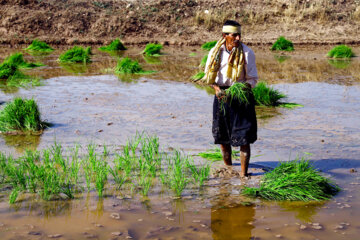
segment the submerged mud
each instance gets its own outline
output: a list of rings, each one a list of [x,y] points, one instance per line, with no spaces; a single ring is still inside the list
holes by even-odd
[[[7,204],[9,190],[3,189],[0,196],[0,239],[46,239],[50,238],[73,239],[123,239],[131,237],[135,239],[265,239],[355,239],[359,232],[359,193],[360,175],[356,171],[360,166],[359,152],[360,126],[358,122],[360,115],[360,82],[358,73],[359,59],[353,59],[346,68],[337,68],[327,62],[320,52],[304,50],[304,54],[293,54],[281,61],[263,49],[256,49],[259,76],[275,88],[288,95],[288,101],[305,105],[294,109],[274,108],[269,109],[257,108],[259,132],[259,139],[252,147],[251,171],[254,175],[247,183],[236,177],[225,178],[213,176],[200,193],[188,191],[179,199],[174,198],[172,193],[156,189],[146,198],[131,194],[131,190],[107,192],[105,199],[98,199],[94,192],[77,196],[75,200],[60,200],[44,202],[29,194],[13,205]],[[157,64],[146,63],[137,49],[122,54],[139,60],[146,70],[158,70],[156,74],[141,76],[115,76],[108,70],[116,65],[117,57],[95,51],[92,64],[66,67],[59,65],[56,61],[59,51],[47,56],[37,57],[28,56],[48,65],[27,73],[43,77],[43,86],[32,88],[9,88],[2,84],[0,90],[0,102],[7,102],[15,96],[32,97],[37,101],[44,121],[52,123],[51,127],[40,136],[0,136],[0,151],[19,157],[27,148],[40,150],[50,146],[55,140],[65,147],[72,147],[76,143],[83,145],[94,143],[100,146],[105,145],[116,151],[138,130],[156,134],[160,139],[161,146],[165,149],[179,148],[187,153],[195,155],[212,147],[211,125],[212,91],[188,82],[188,78],[199,70],[197,65],[205,52],[190,48],[179,50],[165,49],[166,55],[159,58]],[[307,155],[324,174],[333,178],[343,189],[332,201],[316,203],[265,202],[242,197],[240,193],[242,184],[256,185],[261,175],[263,166],[273,167],[281,160],[293,159],[298,155]],[[2,59],[9,53],[4,49],[0,49]],[[239,161],[235,159],[235,169],[239,169]],[[197,163],[205,161],[194,155]],[[214,167],[220,167],[222,163],[215,163]],[[195,57],[188,56],[195,51]]]

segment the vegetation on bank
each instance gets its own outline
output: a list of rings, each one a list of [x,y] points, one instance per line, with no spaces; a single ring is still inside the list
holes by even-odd
[[[282,36],[280,36],[273,45],[272,44],[271,50],[288,51],[293,51],[294,49],[293,43],[289,40]]]
[[[147,71],[143,70],[139,63],[135,60],[131,60],[130,58],[126,57],[119,60],[116,67],[115,68],[114,72],[117,74],[149,74],[154,72],[156,71]]]
[[[148,56],[160,56],[161,54],[161,49],[164,47],[160,44],[150,43],[146,45],[144,51],[143,49],[142,54],[144,54]]]
[[[44,65],[37,63],[29,63],[24,60],[23,55],[22,53],[14,53],[5,59],[0,65],[0,79],[5,79],[8,86],[25,87],[29,85],[35,86],[40,84],[38,80],[38,79],[29,76],[24,74],[21,70],[24,69],[30,69],[38,67]]]
[[[276,168],[271,171],[266,173],[263,177],[258,188],[245,187],[242,194],[253,197],[259,197],[268,200],[274,200],[281,201],[285,200],[298,201],[317,201],[328,200],[339,192],[340,188],[329,179],[323,176],[312,166],[308,160],[300,159],[299,161],[295,160],[286,162],[281,162]]]
[[[47,52],[51,52],[55,50],[46,43],[36,39],[34,39],[30,45],[25,49],[28,50],[32,51]]]
[[[0,153],[0,166],[1,184],[12,189],[9,198],[9,203],[14,203],[21,193],[32,193],[37,194],[44,200],[57,199],[62,194],[71,199],[76,193],[96,191],[99,197],[103,197],[108,189],[114,189],[128,191],[132,194],[139,194],[145,197],[149,194],[154,185],[159,184],[174,192],[179,198],[187,187],[201,187],[209,177],[210,171],[210,164],[196,166],[191,158],[176,150],[170,154],[160,152],[158,137],[145,134],[138,134],[133,138],[128,140],[120,153],[111,154],[105,146],[102,153],[97,152],[94,144],[87,145],[87,153],[82,156],[78,155],[80,146],[76,146],[66,153],[62,146],[57,143],[41,152],[28,152],[23,156],[17,159]]]
[[[99,50],[104,51],[116,51],[127,50],[127,49],[119,39],[116,39],[112,41],[109,45],[100,47]]]
[[[64,53],[59,56],[59,60],[60,62],[77,63],[87,63],[91,62],[91,56],[90,56],[91,54],[92,56],[91,47],[84,48],[79,46],[74,46],[74,47],[68,50]]]
[[[355,57],[355,55],[351,48],[345,45],[339,45],[330,50],[327,54],[328,57],[333,58],[348,58]]]
[[[31,99],[28,100],[17,97],[12,101],[6,104],[4,108],[0,112],[0,132],[5,133],[19,132],[22,133],[34,133],[38,132],[42,130],[46,127],[45,123],[41,121],[41,118],[39,110],[35,100]]]

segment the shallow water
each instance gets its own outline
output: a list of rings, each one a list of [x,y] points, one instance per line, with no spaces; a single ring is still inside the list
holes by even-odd
[[[63,239],[75,239],[96,238],[100,239],[125,238],[129,235],[136,239],[248,239],[276,239],[280,236],[284,239],[355,239],[359,232],[359,173],[349,173],[350,168],[359,168],[360,110],[360,79],[359,75],[360,63],[358,57],[336,69],[325,57],[326,49],[302,49],[279,60],[278,56],[263,49],[255,48],[260,78],[270,83],[275,88],[287,94],[289,102],[295,102],[305,106],[297,109],[258,109],[259,138],[252,148],[252,166],[275,166],[279,160],[293,159],[299,154],[310,153],[315,166],[334,179],[344,190],[331,201],[316,204],[282,203],[249,200],[239,196],[241,182],[237,179],[211,179],[202,194],[187,192],[184,199],[171,199],[171,192],[160,195],[155,190],[146,201],[138,196],[123,200],[115,198],[123,193],[112,192],[101,202],[92,192],[89,196],[83,195],[72,201],[61,200],[47,203],[24,196],[24,200],[11,206],[7,202],[7,194],[3,193],[0,204],[0,235],[2,239],[48,239],[48,235],[61,234]],[[136,49],[123,53],[139,60],[147,70],[158,70],[157,74],[134,77],[119,77],[111,74],[105,69],[112,68],[117,60],[108,54],[95,51],[94,62],[89,65],[68,68],[60,66],[56,61],[59,51],[46,57],[25,58],[44,62],[47,66],[27,72],[43,78],[43,86],[29,89],[11,89],[1,86],[0,102],[7,102],[15,96],[34,97],[40,107],[42,118],[54,125],[40,136],[0,136],[0,151],[19,156],[25,148],[43,149],[49,146],[56,140],[66,148],[78,143],[85,145],[91,142],[101,145],[105,144],[114,149],[118,149],[138,130],[158,134],[162,148],[180,148],[191,155],[212,148],[211,124],[212,94],[186,81],[189,77],[197,72],[197,65],[204,52],[193,48],[182,49],[164,49],[167,55],[160,57],[161,63],[147,64]],[[8,49],[0,48],[0,59],[8,55]],[[120,213],[120,220],[109,217],[113,213]],[[196,52],[196,57],[190,57],[189,52]],[[121,236],[111,235],[116,232],[122,232]]]

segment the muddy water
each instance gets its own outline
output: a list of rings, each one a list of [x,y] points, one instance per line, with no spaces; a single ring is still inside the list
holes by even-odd
[[[339,184],[344,190],[331,201],[315,204],[265,202],[243,198],[238,194],[243,183],[236,179],[225,180],[214,177],[201,193],[186,192],[184,199],[172,199],[170,193],[154,190],[146,200],[134,195],[131,199],[122,199],[127,192],[107,192],[108,196],[102,202],[93,194],[79,196],[76,200],[68,201],[64,200],[45,203],[28,196],[23,196],[23,201],[11,206],[7,202],[7,194],[3,192],[0,204],[0,239],[46,239],[50,237],[59,237],[63,239],[109,238],[160,239],[276,239],[355,239],[359,232],[359,172],[349,173],[351,168],[359,169],[360,109],[360,79],[359,74],[360,62],[357,57],[350,62],[330,63],[324,57],[326,49],[302,49],[285,57],[255,48],[260,77],[289,96],[288,101],[303,104],[304,108],[288,109],[257,109],[259,125],[258,140],[252,147],[254,172],[260,166],[275,166],[279,160],[293,159],[297,154],[310,153],[315,165]],[[40,136],[0,136],[0,151],[19,156],[25,148],[42,149],[51,145],[55,140],[70,148],[74,143],[87,144],[91,142],[117,149],[138,130],[157,134],[164,149],[170,147],[180,148],[192,155],[212,147],[211,125],[212,93],[185,81],[198,70],[197,65],[204,53],[194,48],[165,49],[166,54],[155,64],[148,63],[139,54],[140,48],[123,53],[139,60],[146,70],[157,70],[157,74],[133,77],[111,75],[108,70],[117,63],[113,56],[95,51],[94,62],[88,65],[70,66],[61,66],[55,61],[60,51],[47,56],[26,58],[44,62],[47,66],[27,73],[43,77],[43,86],[30,89],[21,89],[1,87],[0,102],[7,102],[15,96],[34,97],[40,107],[42,118],[54,125]],[[10,52],[2,47],[0,59]],[[258,179],[256,174],[248,184],[255,184]],[[189,56],[190,51],[197,54],[193,57]]]

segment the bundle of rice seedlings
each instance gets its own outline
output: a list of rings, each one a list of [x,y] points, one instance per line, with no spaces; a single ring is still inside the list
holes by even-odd
[[[204,43],[201,47],[203,49],[208,51],[212,49],[210,48],[212,48],[216,45],[217,41],[215,40],[216,41],[212,41]]]
[[[30,69],[38,67],[43,66],[43,64],[37,63],[29,63],[24,60],[23,55],[22,53],[15,53],[6,58],[0,66],[0,72],[2,69],[2,67],[7,68],[9,68],[4,65],[11,66],[11,68],[22,69]]]
[[[355,56],[351,48],[345,45],[339,45],[330,50],[327,54],[328,57],[333,58],[350,58]]]
[[[323,176],[311,165],[309,161],[303,158],[299,161],[297,160],[280,163],[275,169],[265,174],[258,188],[254,188],[244,187],[243,194],[254,197],[260,197],[267,200],[276,200],[280,201],[284,200],[299,201],[316,201],[327,200],[340,191],[340,188],[331,181]]]
[[[11,102],[7,103],[3,109],[0,113],[0,132],[5,133],[16,131],[25,132],[25,131],[36,132],[41,130],[45,128],[45,124],[40,120],[40,113],[37,106],[36,102],[32,99],[24,99],[17,97]]]
[[[83,47],[75,46],[74,47],[68,50],[64,53],[59,56],[59,61],[62,62],[80,62],[87,63],[91,61],[90,54],[91,56],[91,48],[87,47],[89,48],[84,49]]]
[[[275,50],[288,51],[293,51],[294,49],[293,43],[285,38],[286,37],[280,36],[276,41],[271,48],[271,50]]]
[[[127,49],[119,39],[116,39],[112,41],[109,45],[100,47],[99,50],[104,51],[116,51],[125,50]]]
[[[199,66],[203,68],[207,65],[206,64],[208,58],[208,54],[203,57]]]
[[[118,74],[145,74],[152,73],[155,71],[144,71],[138,62],[139,61],[134,60],[134,61],[127,57],[123,58],[124,59],[119,60],[115,69],[115,73]]]
[[[40,41],[36,39],[34,40],[33,40],[31,44],[25,49],[27,50],[34,51],[47,52],[51,52],[55,50],[46,43],[41,41]]]
[[[287,97],[285,94],[281,93],[277,90],[273,89],[274,88],[267,86],[268,85],[264,82],[260,82],[252,89],[254,96],[256,105],[265,106],[277,106],[281,105],[281,104],[280,100],[283,99]]]
[[[197,73],[190,78],[195,81],[199,81],[199,80],[203,79],[203,78],[205,75],[205,73],[201,71]]]
[[[205,159],[212,161],[212,162],[219,161],[223,160],[223,155],[222,157],[221,149],[217,147],[218,148],[215,148],[208,150],[204,152],[198,153],[198,157],[199,156]],[[232,150],[232,157],[236,157],[236,154],[240,152],[241,151],[236,150]]]
[[[248,97],[249,91],[248,86],[244,83],[240,82],[236,82],[230,87],[225,90],[225,92],[226,98],[223,98],[226,102],[227,98],[230,98],[230,103],[235,99],[239,100],[241,102],[248,104],[249,102]]]
[[[143,49],[142,53],[148,56],[160,56],[161,54],[160,50],[161,50],[163,46],[160,44],[150,43],[146,45],[144,51]]]

